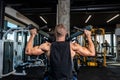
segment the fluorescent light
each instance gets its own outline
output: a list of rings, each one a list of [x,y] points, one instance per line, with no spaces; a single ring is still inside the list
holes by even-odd
[[[47,24],[47,22],[41,15],[40,17],[44,22],[45,23]]]
[[[119,14],[116,15],[110,19],[106,21],[107,23],[111,21],[119,16]]]
[[[89,15],[85,22],[86,23],[87,23],[89,19],[90,19],[92,15]]]
[[[75,26],[72,28],[79,30],[79,28]]]
[[[49,28],[49,31],[51,31],[51,28]]]

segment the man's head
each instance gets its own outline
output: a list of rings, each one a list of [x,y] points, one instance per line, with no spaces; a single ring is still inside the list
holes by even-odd
[[[55,29],[55,37],[65,37],[67,34],[68,33],[66,28],[65,28],[63,24],[60,24],[56,26]]]

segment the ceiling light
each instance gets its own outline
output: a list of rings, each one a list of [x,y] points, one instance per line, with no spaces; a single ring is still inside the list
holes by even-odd
[[[75,26],[72,28],[79,30],[79,28]]]
[[[45,23],[47,24],[47,22],[41,15],[40,17],[44,22]]]
[[[89,15],[85,22],[86,23],[87,23],[89,19],[90,19],[92,15]]]
[[[49,28],[49,33],[51,30],[51,28]]]
[[[119,16],[119,14],[116,15],[105,22],[107,22],[107,23],[111,21]]]

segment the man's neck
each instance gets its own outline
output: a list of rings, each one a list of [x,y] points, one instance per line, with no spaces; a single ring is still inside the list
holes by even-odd
[[[60,42],[58,41],[65,41],[65,37],[64,36],[62,37],[58,37],[57,36],[56,41]]]

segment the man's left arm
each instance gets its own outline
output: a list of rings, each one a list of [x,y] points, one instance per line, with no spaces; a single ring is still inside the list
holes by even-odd
[[[95,56],[95,48],[93,42],[91,38],[91,32],[87,30],[84,31],[84,32],[87,38],[88,42],[88,47],[84,47],[80,45],[77,43],[72,43],[72,50],[76,52],[74,53],[77,53],[83,56]]]
[[[50,43],[47,42],[42,44],[38,46],[33,46],[33,42],[35,37],[37,33],[37,30],[35,29],[31,29],[33,30],[30,30],[31,35],[28,42],[27,43],[25,53],[28,55],[41,55],[41,54],[46,52],[49,51],[50,47]]]

